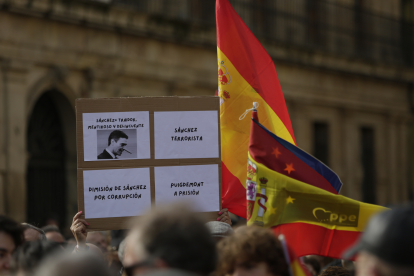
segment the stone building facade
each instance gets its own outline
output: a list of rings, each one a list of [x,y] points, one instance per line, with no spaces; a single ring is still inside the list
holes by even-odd
[[[42,224],[48,219],[55,219],[65,226],[77,209],[75,118],[75,99],[83,97],[108,97],[194,95],[213,95],[217,88],[214,0],[133,1],[123,0],[92,1],[0,0],[0,213],[5,213],[18,220]],[[412,31],[414,7],[412,1],[376,0],[296,1],[239,0],[231,2],[244,20],[263,43],[274,60],[285,96],[298,145],[327,163],[341,178],[344,184],[342,193],[352,198],[384,205],[409,201],[413,189],[410,158],[413,152],[411,131],[414,85],[414,75],[412,41],[404,38]]]

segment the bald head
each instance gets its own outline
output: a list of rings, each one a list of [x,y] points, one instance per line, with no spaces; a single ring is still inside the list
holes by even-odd
[[[22,225],[24,229],[24,235],[25,241],[31,241],[42,240],[46,240],[46,237],[44,231],[39,228],[27,223],[22,223]]]
[[[42,227],[42,229],[44,232],[47,240],[55,242],[61,244],[65,243],[65,239],[61,233],[58,227],[54,225],[48,225],[44,227]]]
[[[59,243],[61,244],[65,242],[65,240],[63,236],[58,232],[48,232],[44,235],[46,235],[47,240],[53,241],[54,242]]]

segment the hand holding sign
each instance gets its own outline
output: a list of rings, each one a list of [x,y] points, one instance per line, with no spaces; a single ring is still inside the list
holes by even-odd
[[[230,225],[231,226],[232,224],[231,219],[229,215],[228,209],[226,208],[223,209],[218,212],[219,216],[217,219],[217,221],[225,222],[226,223]]]
[[[70,228],[77,242],[77,247],[82,249],[88,247],[86,246],[87,230],[87,225],[89,225],[89,223],[85,220],[80,218],[82,211],[80,211],[74,216],[71,227]]]

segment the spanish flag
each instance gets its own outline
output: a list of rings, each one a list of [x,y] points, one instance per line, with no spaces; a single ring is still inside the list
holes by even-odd
[[[258,122],[254,111],[251,123],[251,142],[249,146],[248,161],[247,185],[248,225],[256,224],[265,227],[272,227],[276,235],[283,234],[294,252],[299,256],[310,255],[318,255],[336,258],[341,258],[342,253],[356,241],[371,216],[378,212],[386,210],[386,208],[357,201],[337,194],[334,186],[338,184],[334,175],[320,168],[327,167],[320,162],[320,164],[314,163],[310,166],[297,157],[298,152],[290,156],[291,150],[284,147],[275,152],[275,148],[280,147],[280,138],[275,135]],[[295,151],[301,152],[299,148],[295,147]],[[313,179],[318,179],[312,183],[308,183]],[[328,192],[330,186],[334,189]]]
[[[264,118],[263,125],[290,143],[296,144],[290,120],[281,88],[273,61],[266,51],[235,11],[227,0],[216,0],[216,7],[218,74],[218,94],[221,98],[221,109],[220,113],[221,127],[222,169],[222,205],[230,210],[229,211],[242,217],[246,217],[246,190],[245,186],[246,178],[245,170],[247,163],[247,155],[250,125],[248,118],[244,119],[246,112],[251,106],[251,102],[258,102],[260,107],[260,116]]]

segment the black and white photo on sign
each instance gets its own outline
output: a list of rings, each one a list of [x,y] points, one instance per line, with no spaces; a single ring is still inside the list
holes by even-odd
[[[218,111],[176,111],[154,112],[154,129],[155,151],[155,159],[161,159],[192,158],[219,158],[219,134]]]
[[[151,207],[150,173],[149,168],[132,168],[130,169],[91,170],[83,171],[85,218],[126,217],[140,215]]]
[[[84,161],[100,161],[111,160],[134,159],[150,159],[149,111],[140,111],[138,112],[119,112],[97,113],[83,113],[83,132],[84,154]]]
[[[98,154],[97,159],[137,159],[137,133],[136,129],[118,129],[116,130],[97,130],[97,138]]]

